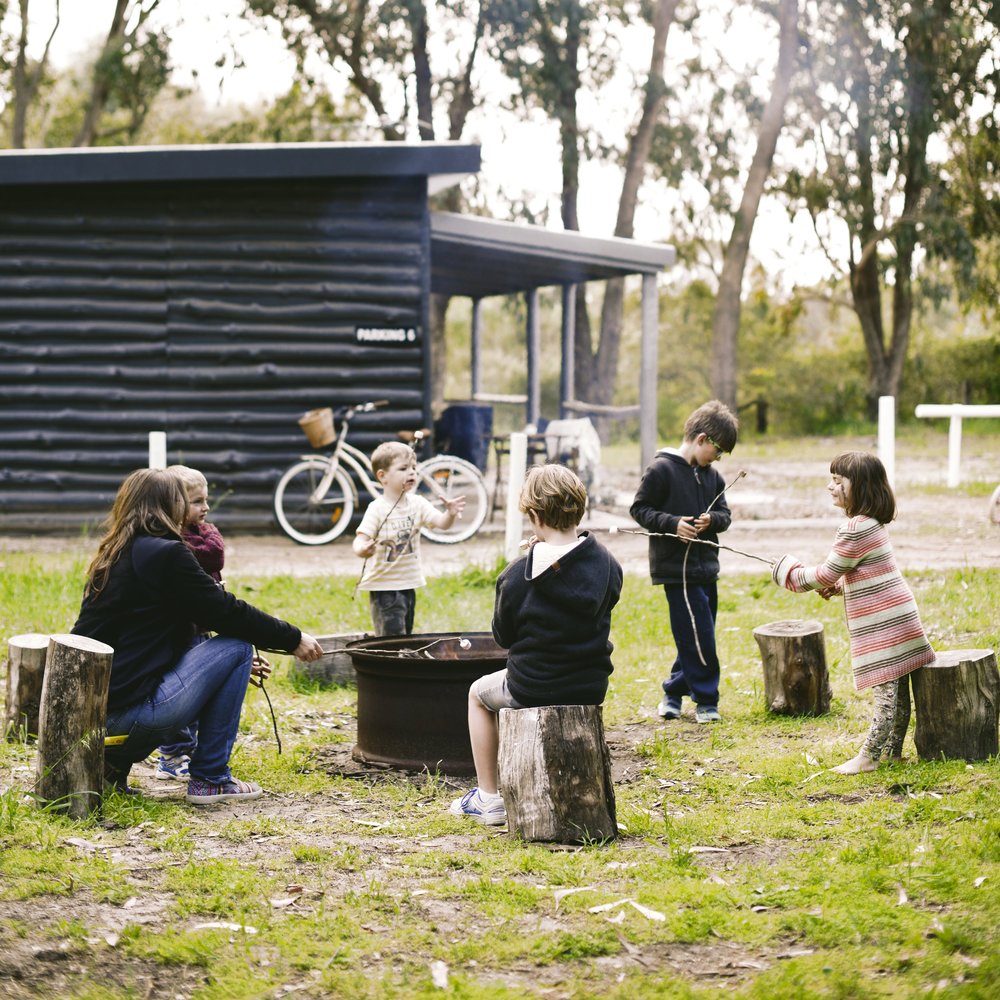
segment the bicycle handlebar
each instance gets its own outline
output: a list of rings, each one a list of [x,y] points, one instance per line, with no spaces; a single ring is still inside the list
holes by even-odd
[[[389,400],[382,399],[349,406],[344,406],[337,408],[334,412],[337,417],[350,419],[356,413],[370,412],[375,409],[389,405]]]

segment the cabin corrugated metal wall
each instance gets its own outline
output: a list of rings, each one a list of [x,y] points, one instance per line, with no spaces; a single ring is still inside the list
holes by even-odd
[[[305,410],[385,398],[392,406],[356,421],[350,440],[366,451],[401,428],[422,426],[426,418],[424,335],[429,245],[425,177],[393,178],[31,187],[3,191],[0,221],[0,530],[72,529],[103,518],[124,475],[148,462],[148,431],[167,431],[168,462],[182,462],[206,473],[215,507],[212,519],[224,527],[271,531],[270,496],[279,473],[310,448],[296,421]],[[422,335],[406,346],[357,343],[356,327],[415,327]]]

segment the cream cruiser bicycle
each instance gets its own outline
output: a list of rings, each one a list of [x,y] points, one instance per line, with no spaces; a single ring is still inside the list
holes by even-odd
[[[273,509],[281,530],[297,543],[308,545],[321,545],[333,541],[347,529],[359,501],[358,483],[372,499],[381,494],[381,487],[373,473],[368,456],[346,440],[354,414],[370,412],[389,403],[385,399],[337,409],[333,415],[339,422],[331,453],[304,455],[281,475],[274,492]],[[438,455],[417,464],[418,483],[415,492],[433,503],[444,497],[465,496],[466,502],[462,514],[448,530],[425,527],[420,532],[429,540],[442,543],[455,543],[472,537],[482,525],[488,512],[488,494],[482,474],[474,464],[455,456]],[[419,446],[426,432],[417,431],[412,434],[411,447]]]

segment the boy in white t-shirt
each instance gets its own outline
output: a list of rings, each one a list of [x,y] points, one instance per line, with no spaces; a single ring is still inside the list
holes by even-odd
[[[420,559],[420,529],[426,525],[442,529],[449,528],[465,506],[465,496],[439,499],[446,509],[440,512],[424,498],[412,495],[417,479],[415,454],[409,446],[400,442],[385,442],[377,447],[371,457],[373,471],[384,492],[368,506],[353,542],[353,551],[365,561],[358,589],[368,592],[374,630],[377,636],[408,635],[413,629],[416,588],[426,584]]]

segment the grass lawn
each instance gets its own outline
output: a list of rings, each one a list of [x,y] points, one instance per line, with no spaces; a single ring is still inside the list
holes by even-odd
[[[631,576],[613,621],[616,666],[604,714],[615,761],[620,840],[574,848],[526,844],[447,815],[446,807],[463,785],[443,776],[371,771],[355,778],[340,774],[353,735],[354,689],[305,690],[288,680],[285,657],[270,684],[285,751],[277,756],[265,701],[255,690],[248,696],[234,770],[263,784],[269,794],[257,802],[196,811],[151,780],[142,799],[108,795],[101,819],[73,824],[30,803],[34,750],[21,742],[0,744],[0,990],[5,997],[127,998],[374,997],[808,997],[999,996],[1000,958],[995,943],[1000,914],[1000,796],[997,761],[917,762],[910,738],[906,762],[847,779],[826,770],[853,754],[868,723],[872,696],[852,691],[842,604],[778,591],[763,572],[723,580],[718,635],[724,666],[720,726],[695,726],[691,717],[665,724],[652,714],[672,656],[662,592]],[[759,654],[750,632],[763,622],[796,617],[823,621],[834,695],[832,711],[824,718],[776,718],[764,712]],[[998,571],[908,574],[935,648],[998,647]],[[5,633],[66,630],[78,607],[84,564],[7,554],[0,580],[0,617]],[[316,632],[365,628],[367,604],[349,599],[354,578],[236,578],[238,595]],[[494,574],[481,568],[433,580],[417,599],[422,631],[487,629]]]

